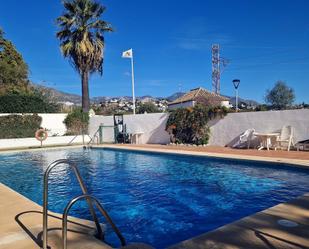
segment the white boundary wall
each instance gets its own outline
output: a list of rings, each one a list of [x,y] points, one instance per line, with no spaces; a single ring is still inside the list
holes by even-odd
[[[165,131],[165,127],[168,117],[168,113],[155,113],[151,114],[124,115],[124,124],[126,124],[128,134],[129,133],[140,132],[144,132],[140,139],[140,143],[161,144],[166,144],[170,142],[169,134]],[[90,118],[89,129],[89,133],[91,137],[98,129],[101,123],[106,126],[114,126],[113,116],[103,116],[97,115]],[[113,129],[104,129],[103,132],[104,136],[113,137],[113,134],[106,135],[106,132],[113,133]]]
[[[50,146],[57,145],[68,145],[69,143],[74,144],[82,144],[83,141],[82,136],[63,136],[66,132],[66,128],[63,122],[67,115],[67,113],[42,113],[44,114],[37,114],[42,117],[42,121],[41,126],[48,130],[48,138],[43,142],[43,146],[46,145]],[[4,139],[0,139],[0,149],[26,148],[31,147],[35,147],[40,146],[40,142],[34,138],[34,133],[32,138],[22,138]],[[89,142],[90,138],[88,136],[84,136],[85,143]],[[13,115],[12,113],[6,113],[8,114],[1,113],[0,116]],[[20,113],[16,115],[21,115]],[[32,115],[31,113],[27,115]]]
[[[295,131],[295,140],[298,141],[306,139],[309,139],[309,109],[303,109],[299,110],[272,111],[262,112],[253,112],[231,113],[222,119],[215,120],[210,122],[211,135],[209,145],[220,145],[218,146],[232,145],[244,131],[250,128],[254,128],[258,132],[271,132],[278,131],[285,125],[290,125],[294,127]],[[137,132],[139,131],[144,132],[140,143],[169,144],[169,136],[165,129],[166,122],[168,118],[168,114],[164,113],[158,113],[154,114],[124,115],[124,123],[127,124],[128,132]],[[91,137],[98,129],[100,124],[109,125],[113,125],[113,116],[95,116],[90,118],[89,130]],[[113,134],[106,134],[106,132],[113,133],[113,129],[105,129],[103,132],[105,136],[113,138]]]
[[[36,147],[40,146],[40,142],[34,138],[17,138],[15,139],[1,139],[0,142],[0,149],[8,149]],[[49,137],[44,141],[43,142],[43,146],[67,145],[70,143],[71,145],[76,144],[82,144],[83,140],[81,135],[76,137],[74,136],[67,136]],[[88,136],[84,136],[85,142],[86,144],[90,140]]]
[[[47,129],[48,131],[48,135],[51,136],[63,136],[66,132],[66,128],[64,123],[63,122],[67,115],[67,113],[45,113],[39,114],[41,113],[37,114],[41,117],[42,117],[42,121],[41,125],[42,127]],[[13,114],[13,113],[1,113],[0,116],[14,115]],[[28,114],[24,114],[27,115],[32,115],[32,113]],[[16,115],[20,115],[22,114],[18,114]]]
[[[223,146],[232,144],[238,139],[239,135],[247,129],[252,128],[259,132],[272,132],[280,130],[285,125],[290,125],[294,127],[295,131],[295,141],[309,139],[309,109],[302,109],[300,110],[270,111],[264,112],[253,112],[231,113],[222,119],[216,120],[211,122],[211,135],[209,144]],[[165,127],[168,117],[168,113],[157,113],[153,114],[124,115],[124,122],[127,126],[128,133],[140,132],[144,132],[140,141],[142,143],[165,144],[169,143],[169,134],[165,131]],[[73,136],[61,136],[67,131],[63,121],[67,115],[66,113],[56,113],[54,114],[38,114],[42,119],[42,127],[49,129],[49,136],[44,145],[68,144],[71,140]],[[0,139],[0,148],[27,147],[38,146],[39,142],[33,138],[24,138],[20,139]],[[90,117],[89,130],[91,137],[98,129],[100,124],[109,125],[113,125],[113,116],[98,116]],[[113,138],[113,129],[105,129],[105,136]],[[73,143],[82,143],[81,137]],[[52,137],[52,135],[59,135],[62,137]],[[2,116],[11,114],[0,114]],[[85,136],[87,142],[89,137]],[[106,134],[107,131],[112,134]]]
[[[279,131],[285,125],[290,125],[294,127],[295,133],[294,135],[295,141],[309,139],[309,109],[301,109],[299,110],[269,111],[259,112],[251,112],[235,113],[231,113],[222,119],[218,120],[212,122],[211,128],[211,135],[209,143],[211,145],[220,145],[218,146],[232,145],[239,137],[244,131],[250,128],[254,128],[258,132],[270,132]]]

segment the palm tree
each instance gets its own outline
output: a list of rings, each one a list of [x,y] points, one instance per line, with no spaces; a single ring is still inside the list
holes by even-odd
[[[83,112],[88,112],[90,103],[89,98],[89,88],[88,83],[90,74],[97,72],[102,75],[103,67],[102,69],[104,53],[104,32],[108,32],[113,31],[110,24],[100,19],[106,8],[102,5],[92,0],[65,0],[63,3],[65,9],[65,13],[56,20],[59,30],[56,35],[60,42],[60,46],[63,56],[69,59],[72,65],[81,76],[82,90],[82,108]]]

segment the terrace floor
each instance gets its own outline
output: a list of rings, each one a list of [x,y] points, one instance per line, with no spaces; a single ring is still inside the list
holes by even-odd
[[[201,155],[218,157],[240,159],[253,160],[273,162],[278,162],[297,165],[305,167],[309,166],[309,151],[288,151],[278,150],[276,151],[272,150],[266,151],[268,150],[244,149],[235,149],[226,147],[214,146],[207,146],[203,147],[199,146],[184,146],[168,145],[146,144],[118,144],[116,145],[105,145],[93,146],[96,147],[108,147],[128,149],[132,149],[146,151],[151,151],[176,153],[192,155]]]
[[[42,248],[42,207],[4,185],[0,183],[0,249],[37,249]],[[76,218],[69,217],[68,222],[68,249],[112,249],[112,247],[94,238],[95,228],[93,222]],[[48,219],[48,243],[49,249],[58,249],[62,248],[62,216],[58,214],[49,212]],[[138,249],[154,249],[143,244],[139,244]],[[136,249],[137,247],[133,245],[130,245],[120,248],[124,249]]]
[[[290,202],[278,205],[244,218],[238,221],[226,225],[208,233],[203,234],[197,237],[185,241],[170,247],[167,249],[309,249],[309,194],[307,194]],[[295,226],[282,226],[279,222],[294,222]]]
[[[168,249],[301,249],[309,249],[309,193],[289,202],[280,204],[219,228],[215,230],[177,244],[169,247]],[[199,147],[193,146],[157,145],[130,145],[125,144],[121,145],[104,145],[98,147],[108,147],[132,150],[153,151],[167,153],[175,153],[193,155],[199,155],[250,160],[254,160],[284,163],[291,164],[291,166],[304,167],[309,169],[309,153],[301,151],[270,151],[264,150],[260,151],[256,150],[243,150],[214,146]],[[296,226],[289,227],[281,225],[282,220]]]
[[[0,183],[0,249],[28,249],[41,248],[42,242],[42,207]],[[84,249],[85,248],[92,249],[96,248],[111,249],[111,247],[97,240],[93,240],[92,236],[90,236],[94,231],[92,222],[73,218],[70,217],[68,237],[68,248]],[[60,215],[50,213],[48,218],[49,228],[49,238],[48,245],[52,248],[62,248],[61,240],[62,236],[61,232],[62,225]]]
[[[302,249],[309,249],[309,193],[290,202],[278,205],[219,228],[213,231],[169,247],[169,249]],[[28,199],[0,183],[0,249],[25,249],[40,248],[41,244],[42,228],[42,208]],[[309,152],[302,152],[239,150],[212,146],[202,147],[170,146],[158,145],[104,145],[99,147],[108,147],[149,151],[166,152],[196,155],[203,155],[219,157],[226,157],[250,160],[257,160],[289,163],[298,166],[309,167]],[[87,221],[71,218],[71,222],[69,226],[70,231],[68,235],[69,248],[97,249],[102,248],[111,249],[111,247],[97,240],[94,240],[89,234],[93,232],[92,223]],[[49,218],[50,229],[49,234],[49,245],[53,248],[61,248],[61,220],[57,214],[51,214]],[[296,223],[296,226],[283,226],[279,224],[279,220],[288,220]],[[141,249],[144,247],[129,247],[132,249]]]

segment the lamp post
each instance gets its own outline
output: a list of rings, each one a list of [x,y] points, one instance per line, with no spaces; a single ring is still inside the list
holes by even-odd
[[[240,80],[238,79],[234,79],[233,82],[233,86],[234,84],[236,99],[235,97],[236,101],[236,106],[235,108],[237,113],[238,111],[238,89],[240,82]]]

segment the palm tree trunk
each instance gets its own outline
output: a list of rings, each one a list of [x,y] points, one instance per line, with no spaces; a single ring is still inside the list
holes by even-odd
[[[88,82],[89,78],[89,73],[87,72],[83,72],[81,76],[82,76],[82,108],[83,112],[89,112],[90,101],[89,98],[89,86]]]

